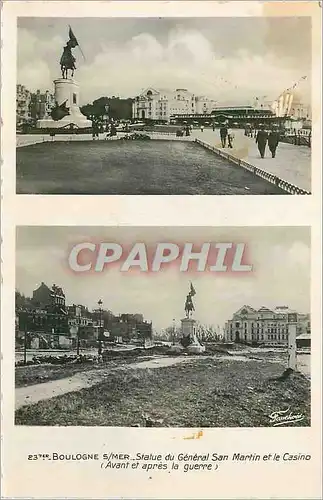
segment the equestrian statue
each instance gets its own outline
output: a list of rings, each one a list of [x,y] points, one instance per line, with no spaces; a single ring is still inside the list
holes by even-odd
[[[63,50],[63,53],[61,57],[60,62],[61,70],[63,79],[68,79],[68,69],[71,73],[71,78],[73,78],[76,68],[75,64],[76,60],[72,53],[72,49],[78,46],[84,58],[83,52],[80,47],[77,39],[72,30],[69,26],[69,39],[66,44]]]
[[[186,298],[185,304],[185,308],[186,318],[190,318],[192,314],[195,309],[192,298],[196,293],[196,292],[191,282],[190,286],[190,290]]]

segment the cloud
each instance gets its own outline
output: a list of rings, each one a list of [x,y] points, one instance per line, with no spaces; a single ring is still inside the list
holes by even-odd
[[[151,33],[144,31],[121,42],[106,41],[98,46],[99,51],[88,60],[84,61],[78,49],[74,50],[77,60],[77,71],[76,76],[81,86],[81,103],[90,102],[103,95],[118,95],[124,97],[134,96],[148,86],[172,89],[180,87],[187,88],[194,93],[209,96],[217,100],[239,103],[253,102],[254,97],[267,95],[269,99],[274,99],[285,89],[289,87],[303,75],[304,70],[294,65],[283,64],[277,54],[269,50],[261,55],[242,48],[232,52],[228,57],[223,57],[218,47],[214,47],[207,35],[195,29],[179,27],[169,29],[167,36],[160,40]],[[38,39],[35,34],[25,29],[20,29],[18,49],[18,81],[31,90],[53,88],[53,80],[60,75],[59,60],[64,43],[63,39],[56,35],[50,38]],[[303,93],[309,95],[310,78]]]
[[[55,35],[51,39],[45,40],[39,40],[35,34],[25,29],[19,29],[18,50],[17,58],[18,70],[17,80],[31,90],[34,91],[38,89],[45,90],[53,88],[53,73],[49,61],[57,61],[59,56],[59,48],[64,46],[64,40],[60,37]]]

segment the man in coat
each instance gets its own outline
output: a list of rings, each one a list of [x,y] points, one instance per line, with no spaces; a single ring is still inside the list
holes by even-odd
[[[223,124],[220,129],[220,136],[223,149],[224,148],[226,147],[226,143],[228,132],[228,128],[226,124]]]
[[[256,144],[257,142],[259,152],[261,156],[261,158],[264,158],[266,146],[267,145],[268,135],[263,125],[260,125],[256,138]]]
[[[273,128],[270,133],[268,137],[268,146],[272,155],[272,158],[275,158],[276,152],[277,147],[279,142],[279,133],[277,129],[275,128]]]

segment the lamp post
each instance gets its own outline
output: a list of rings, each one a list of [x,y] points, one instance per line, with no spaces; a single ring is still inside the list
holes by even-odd
[[[102,337],[103,331],[101,330],[102,328],[102,305],[103,303],[101,299],[98,301],[99,309],[99,320],[98,339],[99,340],[98,347],[98,355],[100,356],[102,353]]]

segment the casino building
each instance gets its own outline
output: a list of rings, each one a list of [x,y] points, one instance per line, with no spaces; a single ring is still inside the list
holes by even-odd
[[[168,123],[173,115],[191,115],[200,114],[205,117],[216,107],[216,102],[204,96],[198,96],[183,88],[179,88],[173,91],[166,90],[149,87],[134,99],[132,107],[132,115],[133,119],[163,123]]]
[[[286,119],[282,117],[277,117],[273,110],[269,109],[255,107],[246,105],[247,106],[218,106],[209,113],[198,114],[182,114],[176,113],[171,116],[170,122],[176,124],[183,124],[185,123],[194,125],[212,125],[219,126],[226,121],[230,127],[244,128],[249,125],[250,125],[257,129],[260,124],[271,126],[273,123],[280,124]]]
[[[293,90],[284,91],[274,102],[260,101],[257,97],[252,105],[242,105],[222,106],[216,101],[205,96],[199,96],[183,88],[176,89],[172,91],[149,87],[140,94],[134,98],[132,106],[132,119],[152,123],[168,123],[176,125],[214,126],[218,127],[225,122],[232,128],[250,128],[258,129],[260,124],[270,127],[274,124],[283,129],[287,119],[300,122],[299,127],[302,127],[302,122],[311,120],[310,107],[305,105],[302,101],[300,94]]]
[[[288,306],[278,306],[274,309],[270,309],[264,306],[259,309],[255,309],[246,304],[233,314],[232,318],[226,323],[224,331],[224,337],[227,342],[254,343],[287,344],[288,340],[288,314],[292,313],[296,314],[297,322],[297,335],[309,334],[311,329],[310,316],[309,314],[296,313],[290,310]]]

